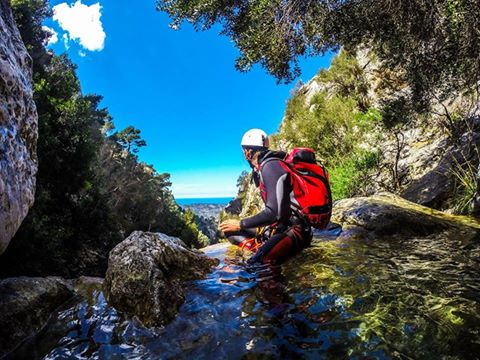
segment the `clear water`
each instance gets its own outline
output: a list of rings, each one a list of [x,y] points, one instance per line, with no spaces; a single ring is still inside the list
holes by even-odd
[[[479,359],[480,352],[480,246],[436,237],[403,241],[363,241],[333,240],[328,237],[318,237],[312,247],[279,268],[254,273],[246,271],[236,250],[231,247],[225,252],[225,246],[211,250],[210,255],[221,257],[221,263],[207,279],[194,282],[188,291],[186,301],[175,320],[163,329],[146,329],[134,320],[123,317],[107,305],[100,289],[92,288],[84,300],[73,301],[55,316],[42,334],[18,351],[16,357],[55,359],[61,358],[128,359],[344,359]]]

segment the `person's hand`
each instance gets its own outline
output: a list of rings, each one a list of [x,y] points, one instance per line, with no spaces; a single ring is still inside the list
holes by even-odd
[[[239,220],[231,219],[223,222],[219,225],[219,229],[223,232],[225,233],[228,232],[236,232],[240,230],[240,222]]]

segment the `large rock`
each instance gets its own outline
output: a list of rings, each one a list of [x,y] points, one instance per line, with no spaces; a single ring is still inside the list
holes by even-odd
[[[341,224],[346,230],[342,236],[352,236],[352,228],[356,234],[372,238],[387,237],[408,237],[415,236],[422,237],[440,233],[445,233],[455,238],[466,241],[475,239],[480,240],[480,224],[471,218],[451,215],[413,203],[390,193],[381,193],[373,196],[350,198],[338,201],[334,206],[332,220]]]
[[[119,310],[137,316],[146,326],[163,325],[173,319],[184,300],[184,288],[188,281],[204,278],[219,261],[209,258],[197,250],[190,249],[179,239],[162,234],[136,231],[118,245],[110,252],[108,268],[105,279],[104,288],[109,303]]]
[[[34,200],[35,180],[37,169],[36,147],[37,135],[37,115],[32,93],[32,61],[22,41],[14,20],[7,0],[0,0],[0,254],[2,254],[23,220]]]
[[[435,208],[442,208],[445,203],[455,194],[455,185],[458,180],[455,176],[455,172],[458,172],[458,168],[466,163],[473,163],[478,162],[478,148],[480,145],[480,132],[466,132],[460,137],[458,146],[452,146],[441,158],[435,167],[410,183],[402,192],[402,196],[409,200],[422,205]]]
[[[0,358],[12,350],[27,338],[37,333],[45,324],[53,311],[74,295],[72,288],[59,278],[36,278],[20,277],[18,278],[8,278],[0,281]]]

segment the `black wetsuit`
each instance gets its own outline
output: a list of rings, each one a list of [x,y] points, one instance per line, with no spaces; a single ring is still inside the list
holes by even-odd
[[[250,260],[254,262],[269,263],[280,263],[310,245],[312,235],[311,228],[306,221],[292,212],[290,200],[292,189],[289,173],[279,159],[283,159],[286,153],[280,152],[268,151],[260,156],[259,161],[260,175],[257,184],[260,188],[265,204],[265,209],[253,216],[243,219],[240,223],[241,231],[235,234],[231,233],[226,235],[232,243],[238,244],[240,240],[255,236],[256,228],[273,225],[274,231],[273,235],[264,242]]]

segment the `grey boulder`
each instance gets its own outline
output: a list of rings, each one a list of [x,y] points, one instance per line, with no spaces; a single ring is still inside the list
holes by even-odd
[[[209,258],[199,251],[190,249],[179,239],[164,234],[136,231],[113,249],[110,253],[107,271],[104,283],[104,288],[107,299],[116,309],[131,315],[135,315],[142,323],[148,326],[161,326],[172,320],[185,299],[184,289],[189,281],[203,278],[218,264],[218,260]]]
[[[367,197],[357,197],[340,200],[334,206],[332,217],[333,221],[341,224],[345,232],[340,236],[353,236],[353,232],[361,237],[408,237],[415,236],[422,237],[440,233],[465,240],[471,240],[480,238],[480,224],[471,218],[452,215],[416,204],[391,193],[382,193]]]

